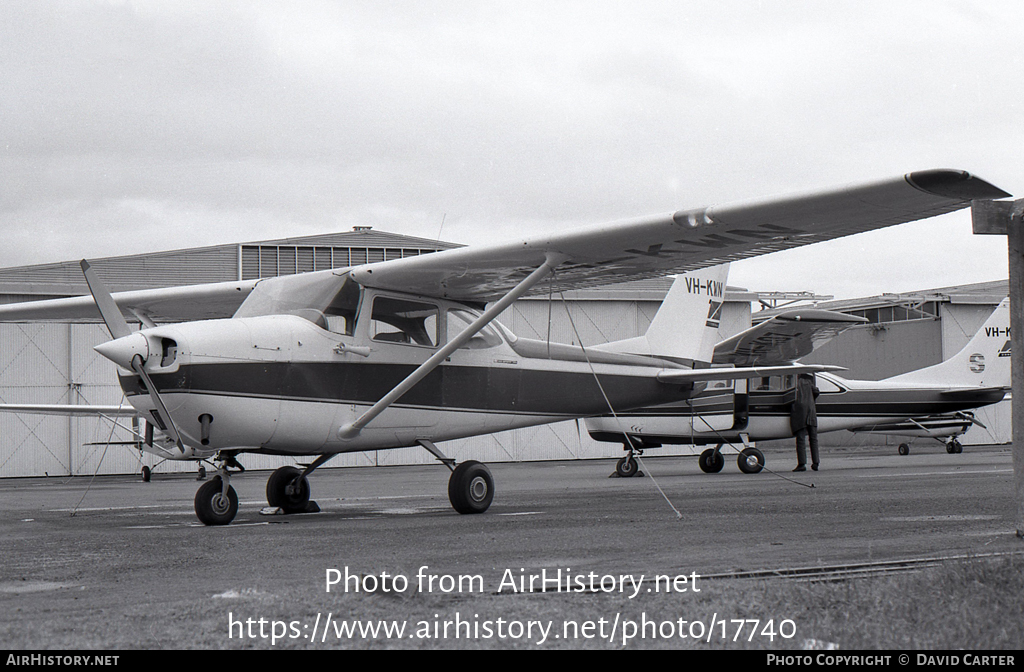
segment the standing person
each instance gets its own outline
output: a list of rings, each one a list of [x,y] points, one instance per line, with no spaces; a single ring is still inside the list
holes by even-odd
[[[815,406],[815,400],[819,393],[818,389],[815,385],[814,375],[809,373],[800,373],[797,380],[796,396],[791,408],[790,425],[796,439],[796,445],[798,464],[794,471],[799,472],[806,470],[806,449],[809,442],[811,455],[811,469],[817,472],[819,464],[819,453],[817,437],[817,422]]]

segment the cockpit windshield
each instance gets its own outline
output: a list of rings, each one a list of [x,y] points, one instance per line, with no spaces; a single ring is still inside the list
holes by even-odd
[[[233,316],[239,318],[286,314],[300,316],[332,332],[352,336],[354,332],[361,292],[361,288],[349,275],[347,271],[323,271],[276,278],[268,278],[260,281]]]

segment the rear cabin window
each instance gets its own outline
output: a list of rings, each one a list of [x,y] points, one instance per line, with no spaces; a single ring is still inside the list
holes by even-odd
[[[817,377],[815,383],[816,387],[818,388],[820,393],[834,393],[841,392],[844,390],[834,383],[822,377]]]
[[[781,392],[794,389],[796,385],[796,375],[788,374],[790,375],[783,375],[757,378],[751,381],[751,391],[760,392]]]
[[[436,305],[389,297],[377,296],[373,302],[370,331],[371,338],[376,341],[435,347],[438,343],[439,309]]]
[[[470,326],[479,316],[466,310],[455,309],[447,311],[447,341],[451,341]],[[502,340],[495,329],[488,325],[483,328],[461,347],[465,349],[482,349],[495,347],[501,344]]]

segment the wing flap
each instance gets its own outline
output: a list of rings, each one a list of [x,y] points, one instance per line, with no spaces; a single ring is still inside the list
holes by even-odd
[[[162,323],[231,317],[258,282],[257,281],[231,282],[120,292],[112,295],[116,305],[128,319],[145,316],[155,322]],[[12,322],[23,321],[58,320],[65,322],[102,322],[99,311],[92,295],[0,305],[0,321]]]
[[[114,417],[128,417],[139,416],[139,411],[131,406],[56,404],[0,404],[0,412],[8,412],[22,414],[35,414],[57,416],[91,416]]]
[[[815,349],[849,327],[868,322],[865,318],[829,311],[814,309],[797,309],[780,314],[718,343],[714,348],[713,364],[731,364],[735,366],[762,366],[792,362],[811,353]]]

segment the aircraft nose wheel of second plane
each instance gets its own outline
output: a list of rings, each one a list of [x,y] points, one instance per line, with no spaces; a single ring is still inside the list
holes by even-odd
[[[616,464],[616,473],[619,477],[626,478],[632,477],[636,475],[638,471],[638,463],[634,456],[630,454],[618,460]]]
[[[701,470],[706,473],[717,473],[721,471],[724,466],[724,456],[716,449],[708,448],[701,453],[698,460],[698,464]]]

